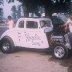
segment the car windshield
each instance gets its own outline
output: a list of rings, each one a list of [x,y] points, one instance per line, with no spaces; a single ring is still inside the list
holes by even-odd
[[[51,21],[49,20],[41,20],[40,22],[41,28],[46,27],[51,27]]]

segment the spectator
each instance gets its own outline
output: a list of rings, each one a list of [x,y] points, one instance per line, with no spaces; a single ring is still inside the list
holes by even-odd
[[[68,31],[72,32],[72,14],[70,14],[68,19],[64,25],[65,29],[65,32],[69,32]]]
[[[7,21],[8,28],[10,29],[14,27],[14,21],[11,16],[8,16]]]

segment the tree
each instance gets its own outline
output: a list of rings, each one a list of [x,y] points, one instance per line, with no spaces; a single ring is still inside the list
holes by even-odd
[[[18,18],[15,16],[17,16],[17,12],[15,4],[14,7],[13,5],[11,11],[12,9],[12,15],[14,19]]]
[[[0,0],[0,19],[3,19],[4,12],[3,11],[3,0]]]
[[[17,18],[19,19],[21,16],[21,8],[20,7],[22,6],[18,6],[17,13]]]
[[[35,12],[37,9],[38,4],[37,0],[18,0],[24,4],[22,4],[24,11],[24,16],[27,17],[29,16],[29,12]]]
[[[4,9],[0,8],[0,18],[2,21],[3,17],[3,10]]]
[[[23,3],[23,6],[25,6],[25,12],[27,15],[25,16],[27,16],[29,12],[34,11],[36,10],[38,6],[44,6],[45,8],[45,12],[46,16],[52,17],[51,16],[51,14],[54,12],[66,12],[69,7],[69,2],[70,4],[71,0],[18,0]],[[55,1],[55,2],[54,3],[54,1]]]

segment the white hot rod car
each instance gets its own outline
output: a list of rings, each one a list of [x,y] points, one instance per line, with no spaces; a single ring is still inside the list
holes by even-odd
[[[46,34],[47,32],[51,32],[53,30],[53,26],[51,20],[47,18],[20,18],[17,22],[15,27],[6,31],[1,35],[0,40],[1,44],[1,48],[2,52],[6,53],[10,53],[11,52],[13,48],[17,46],[18,47],[22,47],[33,48],[40,49],[49,48],[49,45]]]
[[[15,27],[6,31],[1,35],[0,40],[0,46],[3,53],[9,53],[13,51],[14,49],[14,47],[23,47],[28,48],[43,49],[50,48],[51,45],[53,48],[52,50],[53,54],[55,57],[60,59],[66,57],[68,53],[68,48],[70,48],[69,42],[67,38],[67,36],[65,36],[66,38],[66,40],[63,39],[63,36],[52,36],[53,27],[52,22],[49,18],[20,18],[17,22]]]

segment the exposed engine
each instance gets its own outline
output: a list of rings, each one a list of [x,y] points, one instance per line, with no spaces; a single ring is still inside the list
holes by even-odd
[[[53,36],[51,37],[52,43],[59,42],[64,43],[64,37],[62,36]]]

